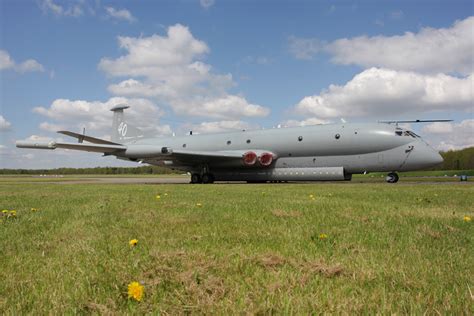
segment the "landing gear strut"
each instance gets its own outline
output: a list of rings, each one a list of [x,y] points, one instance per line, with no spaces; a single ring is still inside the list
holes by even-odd
[[[394,183],[398,182],[399,178],[398,174],[394,172],[392,172],[388,174],[386,178],[386,182],[389,183]]]
[[[214,183],[214,181],[215,179],[213,174],[204,171],[202,174],[202,175],[199,173],[192,173],[191,176],[191,184],[196,184],[200,183],[207,184]]]

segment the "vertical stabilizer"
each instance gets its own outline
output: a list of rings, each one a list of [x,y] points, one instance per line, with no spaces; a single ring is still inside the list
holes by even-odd
[[[124,115],[124,110],[130,107],[126,105],[117,105],[110,110],[114,112],[113,118],[112,131],[111,138],[112,142],[119,143],[126,143],[135,140],[135,139],[143,137],[142,131],[126,122]]]

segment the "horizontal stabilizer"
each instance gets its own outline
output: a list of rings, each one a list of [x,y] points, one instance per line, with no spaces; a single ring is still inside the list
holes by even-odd
[[[97,138],[81,134],[69,131],[58,131],[58,133],[66,135],[72,137],[76,138],[81,141],[82,140],[89,141],[87,142],[98,144],[121,145],[120,144],[109,141],[102,139]]]
[[[96,144],[73,143],[55,142],[54,141],[48,142],[42,142],[20,141],[16,141],[16,147],[21,148],[44,149],[48,149],[52,150],[58,148],[85,151],[91,152],[108,153],[112,153],[126,150],[128,147],[120,145]]]

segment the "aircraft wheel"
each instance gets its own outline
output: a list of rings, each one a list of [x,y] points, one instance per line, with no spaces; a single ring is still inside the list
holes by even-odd
[[[394,183],[398,182],[399,178],[398,174],[394,172],[390,173],[389,173],[386,178],[386,182],[390,183]]]
[[[201,179],[200,175],[196,173],[193,173],[191,176],[191,183],[194,184],[201,183],[202,180]]]
[[[203,173],[202,179],[202,183],[206,184],[213,183],[214,181],[214,177],[213,175],[209,173],[205,173],[204,175]]]

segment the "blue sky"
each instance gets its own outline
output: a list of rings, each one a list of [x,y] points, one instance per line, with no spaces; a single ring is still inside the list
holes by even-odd
[[[14,148],[14,140],[58,138],[54,131],[62,128],[77,131],[86,126],[88,134],[107,138],[112,115],[107,110],[117,103],[131,104],[130,119],[151,133],[164,135],[185,133],[189,130],[202,133],[247,128],[271,128],[278,125],[285,126],[337,122],[342,118],[350,122],[371,122],[381,119],[453,118],[456,122],[414,126],[435,148],[442,150],[474,146],[473,96],[474,12],[472,1],[195,1],[153,1],[53,0],[19,1],[8,0],[0,2],[0,168],[42,168],[72,166],[124,165],[110,158],[105,159],[93,154],[70,152],[39,152]]]

